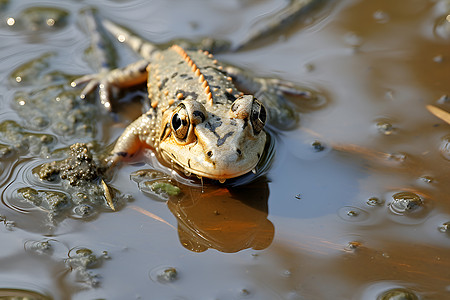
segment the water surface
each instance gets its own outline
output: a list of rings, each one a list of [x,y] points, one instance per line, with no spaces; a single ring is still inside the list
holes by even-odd
[[[57,86],[56,90],[71,92],[67,85],[72,77],[94,72],[84,53],[90,43],[80,11],[91,6],[97,7],[100,16],[126,26],[147,39],[163,43],[175,38],[217,37],[238,45],[252,28],[287,4],[283,1],[108,1],[48,1],[44,2],[10,1],[1,7],[0,86],[0,122],[15,120],[27,133],[51,135],[54,139],[48,142],[40,136],[28,146],[0,159],[1,176],[0,233],[2,248],[0,255],[0,295],[37,293],[55,299],[374,299],[393,288],[402,288],[422,299],[443,299],[450,296],[450,237],[446,222],[450,222],[449,126],[429,113],[424,107],[430,103],[449,111],[450,29],[446,16],[450,14],[449,1],[329,1],[313,10],[288,28],[243,51],[220,54],[218,58],[265,77],[278,77],[323,95],[322,101],[312,103],[301,99],[293,100],[300,117],[299,125],[290,130],[271,129],[276,148],[275,157],[267,174],[251,184],[234,190],[211,184],[184,188],[182,198],[166,201],[144,194],[130,178],[130,173],[150,167],[141,163],[124,165],[109,184],[134,199],[115,212],[106,209],[92,218],[66,217],[51,225],[44,211],[20,200],[16,190],[27,186],[43,190],[56,189],[54,185],[38,180],[31,170],[40,164],[56,159],[51,152],[77,142],[96,141],[104,146],[113,142],[140,109],[136,102],[124,112],[108,115],[91,102],[81,109],[93,122],[69,130],[55,125],[57,121],[44,119],[35,111],[22,111],[16,93],[41,91],[48,100],[56,95],[45,88]],[[44,55],[50,55],[32,73],[18,81],[13,70]],[[116,43],[119,67],[136,60],[132,53]],[[417,205],[401,209],[406,196],[418,198]],[[312,144],[317,141],[326,147],[316,152]],[[91,264],[75,257],[97,257]],[[1,145],[10,143],[4,134],[0,137]],[[56,17],[49,8],[58,9]],[[7,24],[14,17],[15,25]]]

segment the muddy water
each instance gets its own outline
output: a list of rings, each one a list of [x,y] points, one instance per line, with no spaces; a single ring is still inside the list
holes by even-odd
[[[46,1],[43,10],[26,1],[1,2],[0,47],[1,92],[0,121],[14,120],[20,127],[10,127],[1,134],[2,149],[0,184],[2,201],[0,205],[0,296],[17,295],[34,299],[375,299],[390,299],[387,291],[409,294],[410,299],[444,299],[450,297],[450,226],[449,145],[450,126],[427,112],[425,106],[431,103],[449,111],[450,37],[450,26],[445,18],[450,12],[448,1],[353,1],[327,2],[282,31],[244,51],[222,54],[218,58],[263,76],[283,78],[324,96],[321,101],[292,100],[301,117],[298,126],[288,131],[271,128],[277,151],[269,171],[253,183],[233,190],[210,184],[191,186],[181,181],[182,195],[167,201],[140,190],[129,174],[150,167],[138,162],[124,166],[108,183],[128,196],[129,201],[114,213],[107,208],[86,219],[74,213],[50,221],[46,209],[20,200],[19,189],[25,187],[48,191],[58,190],[60,186],[39,180],[32,171],[37,165],[59,158],[53,151],[77,142],[97,141],[103,147],[113,142],[133,116],[139,114],[139,105],[113,115],[102,112],[93,102],[71,102],[85,118],[78,122],[58,124],[61,120],[36,105],[29,111],[16,93],[29,93],[39,99],[55,99],[57,93],[72,93],[66,86],[72,77],[95,71],[85,59],[89,41],[79,12],[92,2]],[[101,16],[127,26],[151,41],[164,42],[181,37],[191,39],[206,36],[229,40],[236,44],[245,39],[249,31],[285,5],[285,1],[92,1]],[[15,70],[49,52],[52,58],[40,60],[17,80]],[[120,66],[137,59],[128,51],[116,44]],[[24,138],[11,140],[3,133],[12,131]],[[313,147],[314,142],[320,142],[325,148]],[[60,104],[49,102],[44,108]],[[9,154],[7,145],[15,146]]]

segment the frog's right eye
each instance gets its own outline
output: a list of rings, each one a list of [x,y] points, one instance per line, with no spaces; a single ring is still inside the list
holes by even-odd
[[[184,105],[180,105],[174,112],[171,119],[171,125],[174,135],[178,140],[183,141],[185,140],[188,134],[190,125],[189,116]]]

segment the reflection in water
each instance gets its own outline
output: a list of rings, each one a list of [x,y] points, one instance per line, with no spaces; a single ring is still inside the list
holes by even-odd
[[[26,300],[30,299],[35,300],[49,300],[54,299],[49,296],[43,295],[42,295],[36,292],[27,290],[17,289],[4,288],[0,288],[0,299],[9,300]]]
[[[171,200],[167,202],[169,209],[178,220],[178,233],[181,244],[186,248],[195,252],[202,252],[211,247],[222,252],[231,253],[250,248],[257,250],[266,249],[271,243],[274,236],[274,225],[267,219],[268,213],[268,203],[269,189],[265,177],[242,188],[227,188],[216,186],[209,186],[202,192],[202,188],[191,188],[181,199]]]

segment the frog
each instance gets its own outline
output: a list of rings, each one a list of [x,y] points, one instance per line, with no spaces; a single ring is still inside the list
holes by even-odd
[[[149,109],[129,125],[120,136],[106,159],[106,164],[109,169],[124,160],[131,159],[143,148],[150,148],[163,163],[186,174],[218,181],[222,183],[229,179],[236,178],[251,172],[256,173],[256,168],[262,157],[268,142],[269,138],[264,128],[271,115],[278,113],[284,105],[276,101],[272,95],[283,93],[294,95],[305,95],[304,91],[300,90],[292,83],[275,79],[251,77],[240,69],[221,62],[207,50],[197,50],[175,44],[165,49],[161,49],[155,44],[144,40],[123,27],[108,20],[101,20],[101,25],[121,42],[126,44],[143,58],[136,62],[124,67],[111,70],[102,69],[99,73],[89,74],[76,79],[70,84],[74,87],[85,84],[81,94],[82,99],[98,87],[101,102],[108,111],[112,109],[112,89],[117,88],[125,88],[146,83],[150,104]],[[261,94],[266,101],[256,98]]]

